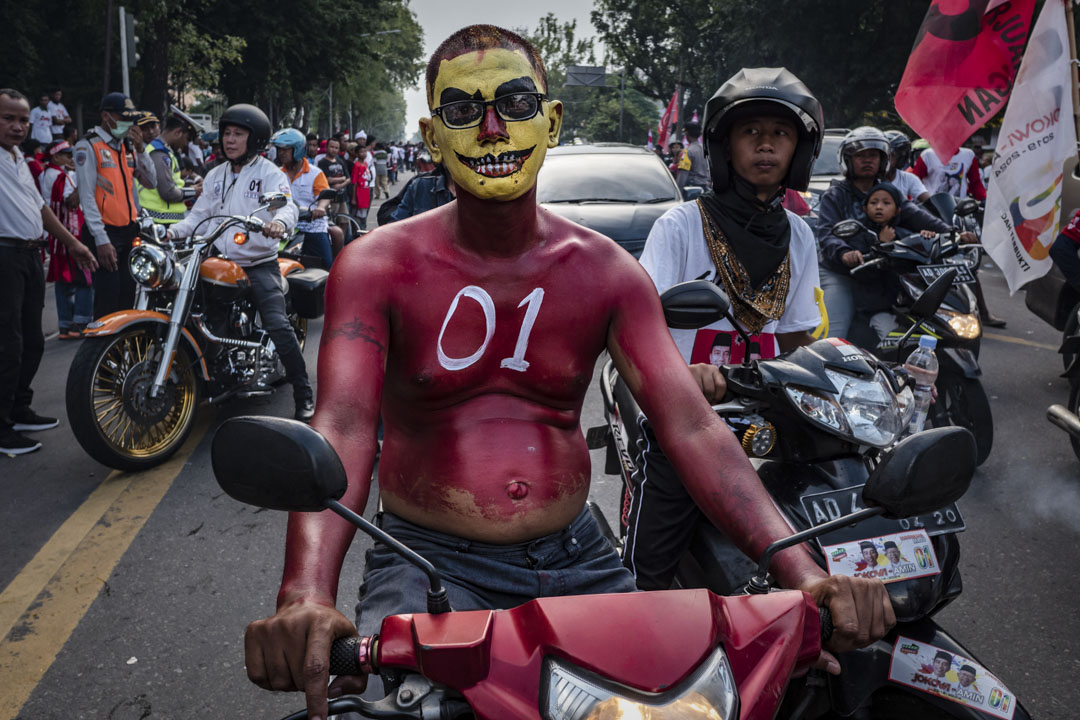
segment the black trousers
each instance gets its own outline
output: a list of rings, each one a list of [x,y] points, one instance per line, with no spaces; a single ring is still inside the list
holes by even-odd
[[[12,411],[29,408],[32,400],[31,383],[39,367],[44,348],[44,337],[42,327],[42,314],[45,296],[45,279],[40,249],[21,249],[0,247],[0,431],[9,431],[13,426]]]
[[[293,386],[294,398],[298,401],[312,398],[313,394],[307,374],[305,361],[298,340],[286,314],[285,300],[278,263],[274,261],[244,268],[251,283],[252,296],[261,319],[262,327],[269,333],[286,371],[286,381]]]
[[[135,302],[136,284],[128,269],[128,257],[134,240],[138,233],[138,225],[134,223],[126,226],[113,226],[105,225],[106,232],[116,252],[117,260],[117,270],[107,271],[101,266],[94,274],[94,317],[100,318],[111,313],[132,308]],[[83,238],[93,238],[92,234],[84,224],[82,232]],[[95,253],[100,261],[100,257],[95,246]]]
[[[639,454],[632,479],[633,493],[627,521],[628,526],[624,546],[623,563],[634,575],[638,588],[642,590],[665,590],[670,588],[681,558],[689,544],[702,513],[684,486],[671,463],[660,447],[647,419],[640,416],[637,420],[642,430],[637,450]]]

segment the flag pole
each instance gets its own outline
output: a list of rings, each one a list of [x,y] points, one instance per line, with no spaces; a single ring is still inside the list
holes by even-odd
[[[1078,77],[1077,42],[1076,38],[1074,14],[1074,0],[1065,0],[1065,5],[1070,54],[1070,72],[1074,121],[1076,127],[1078,140],[1080,140],[1080,81]]]

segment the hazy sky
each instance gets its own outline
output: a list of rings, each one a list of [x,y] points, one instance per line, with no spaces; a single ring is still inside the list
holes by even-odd
[[[533,1],[507,0],[496,2],[489,0],[413,0],[410,4],[424,32],[425,61],[445,38],[462,27],[477,23],[490,23],[511,29],[520,28],[534,29],[542,16],[552,11],[561,22],[576,19],[579,36],[583,37],[596,34],[589,18],[592,7],[592,0],[547,0],[542,3]],[[423,88],[422,73],[418,89],[406,89],[405,94],[407,105],[405,133],[408,140],[417,130],[419,118],[427,116],[427,104]]]

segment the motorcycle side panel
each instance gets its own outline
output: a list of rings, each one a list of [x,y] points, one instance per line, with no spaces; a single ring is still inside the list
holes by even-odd
[[[542,598],[505,611],[454,612],[441,615],[397,615],[383,620],[378,650],[378,666],[411,669],[462,693],[479,718],[538,718],[538,701],[544,688],[543,660],[553,656],[601,676],[605,681],[647,693],[663,692],[684,680],[722,642],[740,692],[743,720],[771,720],[794,669],[808,665],[820,653],[820,627],[817,610],[809,595],[797,591],[750,597],[718,597],[703,589],[641,593]]]
[[[947,347],[936,351],[940,364],[939,375],[948,369],[950,364],[960,373],[969,378],[974,379],[981,378],[982,372],[974,353],[965,348]]]
[[[830,676],[830,692],[834,710],[845,717],[871,702],[871,695],[881,689],[887,687],[905,692],[953,717],[986,720],[989,716],[974,709],[927,692],[889,681],[889,675],[895,636],[902,635],[975,661],[986,667],[983,663],[931,619],[926,619],[915,622],[898,624],[887,637],[863,649],[837,655],[843,672],[838,676]],[[1012,720],[1030,720],[1030,715],[1019,701]]]
[[[156,311],[130,309],[109,314],[89,324],[82,334],[92,337],[114,335],[135,324],[142,322],[147,322],[167,326],[169,322],[169,317]],[[181,336],[187,343],[193,357],[198,358],[203,380],[211,380],[203,352],[187,328],[181,328]]]

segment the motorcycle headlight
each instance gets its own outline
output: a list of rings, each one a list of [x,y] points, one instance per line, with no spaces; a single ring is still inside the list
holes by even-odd
[[[810,419],[842,435],[850,435],[848,425],[843,412],[835,398],[831,395],[827,396],[814,391],[793,387],[786,387],[785,391],[791,401]]]
[[[836,386],[839,394],[839,404],[844,412],[850,428],[850,435],[859,442],[877,447],[885,447],[895,442],[905,427],[901,407],[882,371],[877,371],[871,380],[848,376],[829,370],[825,370]]]
[[[702,665],[683,683],[663,693],[643,693],[608,681],[590,672],[555,658],[545,662],[545,685],[542,706],[544,720],[732,720],[738,717],[739,707],[736,684],[723,649],[718,647]]]
[[[909,424],[916,407],[914,398],[914,394],[910,386],[906,386],[896,396],[897,401],[900,409],[901,419],[901,425],[906,428]]]
[[[977,338],[981,336],[981,323],[977,313],[961,313],[941,307],[936,314],[938,318],[947,323],[950,328],[959,338],[968,340]]]
[[[148,288],[153,289],[166,285],[171,279],[174,271],[173,261],[167,251],[156,245],[145,243],[131,249],[128,263],[130,275],[140,284]]]

